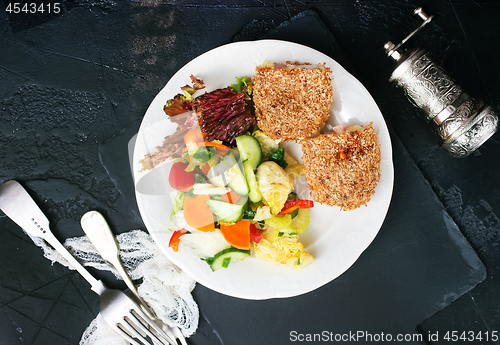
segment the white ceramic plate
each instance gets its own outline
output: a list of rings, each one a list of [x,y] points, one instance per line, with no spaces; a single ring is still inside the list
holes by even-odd
[[[382,115],[375,102],[362,84],[329,57],[308,47],[288,42],[272,40],[232,43],[212,50],[194,59],[178,71],[154,99],[147,111],[140,128],[134,150],[133,168],[138,206],[147,229],[166,256],[200,284],[224,294],[245,299],[263,299],[295,296],[311,291],[328,283],[346,271],[370,244],[377,234],[386,215],[392,194],[393,178],[392,148],[388,131]],[[166,135],[174,132],[176,126],[169,121],[163,111],[164,103],[179,92],[182,85],[190,84],[191,73],[204,81],[206,86],[203,92],[225,87],[235,82],[235,77],[252,76],[256,67],[266,60],[277,62],[294,61],[325,64],[332,69],[334,94],[329,124],[362,124],[372,121],[377,133],[381,149],[381,178],[369,203],[354,211],[342,212],[337,208],[316,204],[311,211],[311,224],[299,239],[316,259],[312,264],[300,270],[266,264],[252,257],[242,262],[232,262],[228,268],[212,272],[207,264],[192,254],[191,250],[182,246],[176,254],[168,246],[171,233],[166,226],[171,212],[170,192],[173,192],[165,181],[169,171],[159,166],[148,175],[147,185],[138,187],[137,183],[143,176],[139,162],[147,153],[153,153]],[[298,159],[302,154],[299,146],[287,143],[286,150]],[[303,181],[296,186],[301,196],[308,195],[307,185]]]

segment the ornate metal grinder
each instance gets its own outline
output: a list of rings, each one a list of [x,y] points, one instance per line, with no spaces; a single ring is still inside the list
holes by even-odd
[[[418,28],[411,33],[397,45],[389,41],[384,46],[386,53],[397,62],[389,80],[398,87],[402,88],[411,102],[423,111],[427,122],[435,134],[440,147],[455,157],[465,157],[474,151],[496,132],[498,124],[498,117],[492,107],[486,104],[478,98],[467,95],[457,83],[447,74],[445,70],[431,60],[426,49],[417,47],[409,50],[400,50],[401,46],[417,32],[432,20],[432,16],[427,16],[420,7],[413,12],[424,21]]]

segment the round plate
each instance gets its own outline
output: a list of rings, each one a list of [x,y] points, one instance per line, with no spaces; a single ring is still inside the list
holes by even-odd
[[[272,40],[232,43],[212,50],[194,59],[177,72],[155,98],[146,112],[138,134],[134,150],[133,168],[138,206],[145,224],[152,237],[168,258],[199,283],[211,289],[227,295],[248,299],[261,299],[296,296],[311,291],[328,283],[346,271],[369,245],[378,233],[387,212],[391,198],[394,178],[390,137],[383,116],[369,93],[360,83],[333,59],[311,48],[288,42]],[[311,211],[311,222],[305,233],[300,236],[300,240],[316,260],[308,266],[300,270],[267,264],[252,257],[244,261],[231,263],[229,267],[212,272],[209,266],[193,254],[190,248],[181,245],[178,252],[174,252],[168,246],[171,233],[167,227],[172,207],[171,198],[173,191],[165,181],[168,176],[169,163],[156,167],[150,172],[140,172],[142,167],[139,162],[146,154],[154,153],[165,136],[174,132],[177,125],[171,123],[162,110],[165,102],[181,91],[180,87],[190,83],[191,74],[203,80],[206,86],[202,93],[225,87],[235,82],[235,77],[254,76],[255,67],[266,60],[277,62],[293,61],[315,63],[325,63],[332,71],[334,93],[329,124],[364,124],[372,121],[378,136],[381,150],[381,177],[374,194],[367,205],[352,211],[344,211],[317,203]],[[299,160],[302,155],[300,146],[286,142],[286,150]],[[296,188],[301,196],[308,196],[308,191],[304,177],[297,182]]]

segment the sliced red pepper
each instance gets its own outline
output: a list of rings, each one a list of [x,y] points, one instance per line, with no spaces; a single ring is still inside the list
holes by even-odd
[[[263,237],[262,230],[257,228],[255,225],[256,224],[251,223],[250,226],[250,238],[253,242],[258,243],[263,239]]]
[[[177,252],[179,247],[180,241],[180,237],[188,232],[188,231],[184,229],[179,229],[181,230],[174,231],[174,232],[169,242],[169,247],[171,247],[175,253],[176,252]]]
[[[297,209],[300,208],[311,208],[315,205],[314,204],[313,200],[293,199],[295,200],[287,200],[284,205],[284,206],[279,214],[279,215],[283,215],[292,212]]]
[[[284,215],[292,212],[295,211],[295,210],[301,208],[297,205],[295,205],[285,209],[285,206],[279,214],[280,215]]]

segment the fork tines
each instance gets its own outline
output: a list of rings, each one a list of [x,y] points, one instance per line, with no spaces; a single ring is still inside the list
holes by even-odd
[[[134,308],[129,310],[128,315],[124,316],[123,322],[116,325],[121,332],[123,337],[127,339],[132,345],[148,345],[155,344],[178,345],[145,314],[140,310]]]

